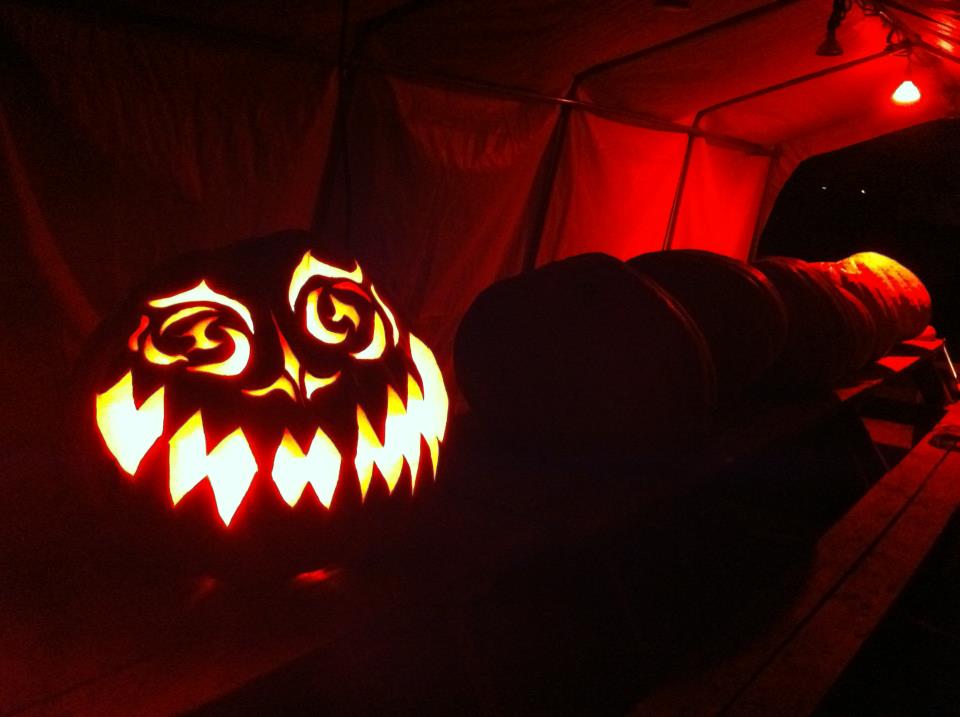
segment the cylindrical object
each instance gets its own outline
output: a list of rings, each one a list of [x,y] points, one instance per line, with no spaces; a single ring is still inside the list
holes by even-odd
[[[685,310],[665,291],[615,258],[601,254],[585,254],[549,264],[536,270],[492,285],[477,297],[459,326],[455,346],[455,364],[458,382],[472,409],[489,427],[520,442],[545,441],[563,450],[621,449],[630,452],[644,452],[655,447],[658,440],[698,421],[714,405],[716,392],[714,369],[704,337]]]
[[[889,257],[873,252],[861,252],[835,263],[838,276],[843,286],[856,295],[870,308],[880,305],[882,314],[889,316],[895,326],[893,332],[896,341],[911,339],[922,333],[929,323],[931,316],[931,297],[919,278],[905,267]]]
[[[876,360],[888,353],[897,341],[897,322],[894,310],[886,295],[875,287],[861,281],[858,273],[851,274],[841,268],[842,262],[819,262],[811,265],[821,272],[833,286],[841,288],[859,301],[871,317],[874,327],[874,342],[868,360]]]
[[[822,275],[819,271],[802,260],[784,257],[768,257],[754,264],[773,284],[780,294],[786,307],[789,325],[784,351],[766,376],[766,382],[781,387],[831,387],[853,369],[856,363],[856,343],[839,294]]]
[[[679,301],[690,314],[705,336],[717,371],[718,389],[721,399],[733,398],[771,366],[783,349],[787,334],[787,316],[783,301],[769,280],[759,271],[742,262],[726,256],[698,250],[673,250],[647,253],[628,260],[629,265],[655,281]]]

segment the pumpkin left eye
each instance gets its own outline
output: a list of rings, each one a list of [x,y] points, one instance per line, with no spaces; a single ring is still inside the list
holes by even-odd
[[[128,343],[131,350],[140,353],[148,363],[163,366],[181,364],[189,371],[228,377],[237,376],[245,370],[250,360],[253,323],[249,309],[239,302],[213,290],[202,280],[198,285],[186,291],[148,301],[147,311],[141,317],[140,325],[131,336]]]

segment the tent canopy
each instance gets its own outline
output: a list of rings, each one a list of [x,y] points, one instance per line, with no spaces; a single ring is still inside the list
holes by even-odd
[[[782,185],[803,158],[956,112],[960,69],[960,8],[947,0],[885,0],[851,8],[837,33],[843,55],[817,56],[832,6],[827,0],[693,0],[688,11],[623,0],[372,0],[202,3],[120,0],[79,11],[46,2],[0,6],[0,72],[0,217],[13,246],[10,300],[43,308],[48,333],[67,346],[84,336],[151,267],[179,253],[287,228],[320,228],[327,241],[345,243],[371,271],[447,363],[456,323],[477,293],[495,280],[537,264],[593,249],[625,257],[667,246],[703,248],[746,259]],[[888,100],[908,69],[924,94],[920,103],[900,108]]]

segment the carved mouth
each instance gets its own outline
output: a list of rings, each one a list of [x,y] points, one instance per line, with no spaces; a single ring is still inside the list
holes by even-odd
[[[353,447],[339,448],[319,425],[308,446],[301,446],[287,429],[273,451],[258,459],[240,425],[208,452],[202,410],[198,410],[173,432],[169,440],[169,490],[174,506],[204,480],[209,482],[223,525],[228,526],[248,493],[255,474],[269,474],[284,501],[291,507],[297,504],[309,484],[324,507],[330,509],[336,487],[343,476],[343,463],[351,458],[342,454]],[[447,397],[440,371],[430,350],[412,334],[408,334],[410,354],[421,381],[407,373],[407,397],[405,403],[391,386],[387,387],[387,411],[382,441],[361,404],[356,404],[356,449],[352,462],[362,497],[366,497],[377,468],[391,495],[399,481],[404,465],[408,465],[414,490],[421,459],[421,446],[426,443],[434,477],[447,417]],[[96,395],[96,422],[107,450],[126,474],[136,481],[142,460],[165,433],[165,387],[160,387],[138,406],[134,401],[133,373],[131,369],[106,391]]]

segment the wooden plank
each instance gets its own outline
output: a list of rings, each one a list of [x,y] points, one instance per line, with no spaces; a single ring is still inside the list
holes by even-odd
[[[728,711],[735,715],[806,715],[813,711],[870,634],[878,625],[947,524],[960,502],[960,454],[952,451],[936,469],[896,522],[882,537],[853,573],[764,670],[736,699]]]
[[[925,438],[911,453],[872,488],[818,543],[811,573],[802,590],[778,618],[737,652],[697,673],[680,677],[653,692],[637,705],[636,714],[695,715],[715,713],[736,698],[821,607],[840,583],[844,581],[885,532],[894,524],[902,511],[945,457],[945,450],[931,446]],[[941,423],[960,421],[960,403],[951,408]]]
[[[914,446],[914,427],[908,424],[876,418],[862,418],[863,422],[870,436],[874,443],[909,450]]]
[[[922,351],[933,352],[938,350],[944,346],[944,339],[940,338],[929,339],[917,338],[901,342],[901,346],[909,347],[922,350]]]
[[[894,376],[914,370],[920,363],[932,360],[936,351],[942,348],[944,342],[941,338],[934,340],[915,340],[903,342],[896,347],[892,353],[885,356],[863,369],[858,375],[856,382],[850,385],[838,387],[835,392],[839,399],[845,402],[850,401],[889,381]]]

